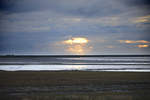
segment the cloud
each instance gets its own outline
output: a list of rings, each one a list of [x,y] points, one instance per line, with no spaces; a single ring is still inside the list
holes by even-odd
[[[47,12],[37,12],[21,13],[12,13],[14,14],[9,13],[5,13],[1,12],[0,15],[1,15],[0,22],[1,23],[0,26],[0,32],[6,32],[4,33],[9,32],[43,32],[50,31],[51,29],[50,22],[48,20],[49,12],[47,15]],[[46,14],[44,17],[43,14]]]
[[[115,46],[109,45],[110,46],[106,46],[106,48],[111,48],[109,49],[115,48]]]
[[[142,40],[119,40],[120,44],[121,43],[133,44],[136,43],[150,43],[150,41]]]
[[[50,49],[43,46],[45,52],[49,54],[55,53],[56,54],[59,52],[68,54],[69,53],[63,50],[69,50],[73,54],[78,48],[78,53],[83,50],[87,53],[96,52],[97,54],[105,52],[121,52],[135,52],[130,50],[125,46],[126,44],[141,45],[145,45],[149,40],[149,28],[145,28],[145,24],[149,25],[149,11],[147,11],[149,3],[145,0],[76,0],[78,1],[72,0],[0,0],[0,42],[0,46],[7,48],[7,50],[2,48],[4,52],[12,52],[9,48],[13,47],[15,52],[17,47],[22,48],[25,44],[28,47],[24,47],[24,53],[27,49],[33,53],[34,45],[40,45],[51,43],[52,44],[58,41],[70,41],[69,44],[61,43],[57,47],[59,48],[54,50],[52,45]],[[71,38],[67,38],[70,37],[87,37],[89,41],[85,45],[85,43],[81,44],[73,42],[74,40]],[[137,25],[142,25],[144,24],[144,28],[138,28]],[[38,52],[42,52],[41,46],[39,49],[36,49]],[[122,48],[117,51],[115,47]],[[125,41],[114,42],[117,40],[123,40]],[[120,45],[120,42],[125,43]],[[136,39],[138,41],[132,41]],[[33,47],[31,50],[30,46]]]
[[[81,20],[81,18],[64,18],[64,21],[67,22],[80,22]]]
[[[43,0],[45,1],[37,0],[7,0],[2,0],[0,3],[4,5],[0,8],[1,13],[0,14],[1,15],[0,22],[1,22],[0,27],[0,31],[3,32],[38,32],[36,31],[44,32],[52,30],[50,29],[55,29],[62,31],[74,29],[72,31],[77,27],[80,27],[78,31],[82,30],[87,27],[96,27],[101,26],[108,27],[123,26],[127,26],[131,27],[130,17],[135,17],[132,15],[136,15],[144,11],[133,7],[129,7],[127,8],[125,4],[122,0],[121,1],[115,0],[110,0],[108,3],[104,0],[80,0],[76,1],[72,0]],[[127,2],[131,2],[129,1],[127,0]],[[95,31],[98,31],[98,27],[97,30]],[[135,4],[136,6],[136,1]],[[89,30],[91,29],[86,29]]]
[[[62,41],[61,44],[62,44],[66,47],[65,50],[66,51],[72,54],[85,54],[91,51],[92,50],[92,46],[90,46],[88,45],[89,41],[87,38],[83,37],[73,37],[73,38]]]
[[[80,37],[74,37],[74,38],[67,40],[63,41],[64,44],[72,44],[70,45],[75,44],[85,44],[89,42],[90,41],[86,38]]]
[[[150,23],[150,15],[145,15],[147,16],[138,17],[133,20],[134,23]]]
[[[141,48],[146,48],[150,46],[148,45],[136,45],[136,47]]]
[[[138,7],[149,6],[150,5],[150,1],[148,0],[122,0],[123,4],[124,3],[128,6],[134,6]]]
[[[150,41],[142,40],[135,40],[137,41],[131,40],[119,40],[120,43],[130,44],[134,44],[129,46],[141,48],[145,48],[149,47],[150,43]]]
[[[41,27],[31,27],[33,28],[30,30],[34,31],[38,31],[36,32],[43,31],[50,31],[50,27],[47,26],[43,27],[45,26]]]
[[[72,0],[43,0],[45,1],[37,0],[1,0],[0,3],[1,4],[0,9],[2,11],[10,13],[21,13],[28,12],[43,11],[47,10],[55,12],[64,14],[77,16],[92,17],[103,16],[115,14],[118,14],[125,11],[126,7],[125,6],[124,0],[109,0],[108,2],[105,0],[80,0],[76,1]],[[128,2],[131,0],[125,0]]]

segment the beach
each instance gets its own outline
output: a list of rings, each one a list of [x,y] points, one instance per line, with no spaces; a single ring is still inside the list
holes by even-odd
[[[149,99],[150,99],[150,95],[149,97],[150,91],[150,73],[144,72],[112,72],[80,71],[17,71],[13,72],[9,71],[1,71],[0,74],[0,96],[1,100],[141,100],[142,98]]]
[[[149,100],[150,98],[150,55],[145,56],[141,55],[117,55],[109,56],[111,55],[105,56],[94,56],[89,56],[1,56],[0,59],[0,100]]]

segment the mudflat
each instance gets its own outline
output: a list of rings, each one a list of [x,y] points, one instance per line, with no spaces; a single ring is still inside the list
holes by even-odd
[[[0,74],[0,96],[1,100],[140,100],[144,98],[146,98],[143,100],[150,99],[150,73],[146,72],[105,72],[83,71],[31,71],[19,71],[13,72],[5,71],[1,71]]]

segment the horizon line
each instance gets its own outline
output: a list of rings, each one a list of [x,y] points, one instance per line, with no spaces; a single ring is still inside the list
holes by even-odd
[[[24,54],[26,55],[0,55],[0,57],[122,57],[120,56],[125,57],[150,57],[150,55],[142,54],[137,54],[139,55],[135,54],[124,54],[110,55],[28,55]]]

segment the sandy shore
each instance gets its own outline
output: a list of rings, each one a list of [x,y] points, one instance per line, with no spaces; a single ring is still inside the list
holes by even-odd
[[[114,98],[115,95],[119,95],[117,96],[121,98],[127,99],[131,97],[146,98],[150,98],[149,94],[150,92],[150,73],[126,72],[99,72],[77,71],[55,71],[51,72],[47,71],[37,72],[24,72],[26,71],[18,72],[5,72],[1,71],[0,74],[0,98],[8,100],[22,100],[24,98],[28,97],[28,99],[26,100],[36,100],[32,98],[38,97],[42,99],[37,99],[38,100],[50,100],[51,96],[56,98],[53,100],[63,100],[63,99],[56,99],[63,95],[64,98],[70,98],[69,100],[73,97],[71,96],[76,96],[76,98],[78,98],[73,100],[77,100],[80,98],[79,97],[84,99],[79,99],[82,100],[94,100],[92,99],[85,99],[83,98],[87,96],[91,96],[96,97],[93,95],[101,96],[99,97],[100,99],[102,95],[103,96],[105,97],[113,95],[109,98]],[[43,99],[43,98],[47,97],[49,99]],[[9,99],[8,96],[13,98]],[[96,100],[101,100],[99,99],[93,99]],[[139,99],[134,99],[137,100],[141,100]],[[68,100],[69,99],[65,99],[64,100]],[[108,100],[112,100],[114,99],[110,99]],[[117,100],[121,100],[123,99],[119,99]],[[19,98],[21,99],[16,99]]]

